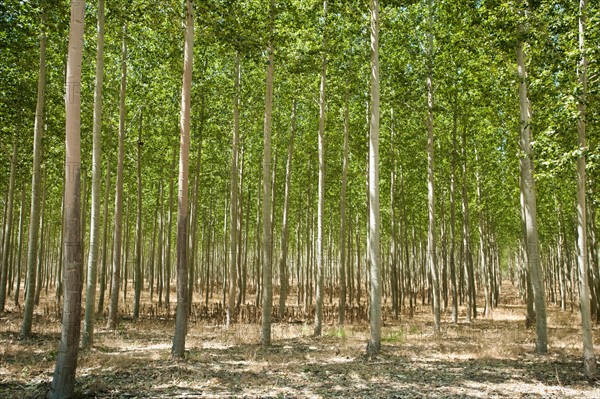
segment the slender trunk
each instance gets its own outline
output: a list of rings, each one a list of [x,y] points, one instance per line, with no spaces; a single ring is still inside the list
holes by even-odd
[[[136,320],[139,318],[139,314],[141,291],[143,286],[142,263],[142,235],[143,231],[142,226],[142,177],[141,172],[142,152],[143,140],[142,142],[143,120],[143,109],[141,109],[140,114],[137,149],[137,205],[135,238],[136,236],[135,257],[134,282],[134,296],[133,319]]]
[[[239,53],[236,53],[235,60],[234,83],[234,118],[232,144],[232,154],[230,184],[230,224],[229,239],[230,243],[229,254],[229,289],[227,307],[226,324],[229,326],[234,320],[235,305],[237,284],[236,271],[237,261],[236,263],[237,253],[237,233],[238,201],[237,197],[238,193],[238,183],[239,125],[240,86],[240,58]]]
[[[264,125],[263,176],[263,197],[262,201],[263,235],[262,249],[263,255],[262,264],[263,296],[261,340],[263,346],[270,346],[271,342],[272,286],[272,265],[271,204],[271,146],[272,124],[273,88],[274,64],[274,33],[275,11],[275,0],[270,0],[270,26],[268,52],[268,62],[266,78],[266,89],[265,102]]]
[[[157,202],[155,205],[154,214],[153,229],[150,253],[150,258],[148,262],[148,286],[150,298],[150,303],[153,304],[154,294],[154,280],[156,273],[156,262],[157,234],[159,226],[158,223],[159,197],[157,194]]]
[[[462,167],[462,202],[463,224],[463,258],[466,280],[466,289],[467,293],[466,302],[466,320],[470,323],[472,318],[476,318],[477,315],[476,302],[475,281],[473,265],[473,261],[470,242],[469,208],[467,184],[467,148],[466,127],[462,134],[462,154],[463,158]]]
[[[272,173],[271,176],[271,219],[270,223],[271,227],[271,237],[273,238],[275,231],[276,203],[277,205],[276,196],[277,192],[276,189],[277,167],[277,163],[278,159],[277,156],[277,152],[273,153],[273,158],[271,168]],[[275,240],[272,239],[271,244],[271,264],[273,264],[273,255],[275,252]]]
[[[4,230],[3,226],[5,226],[7,222],[6,218],[7,216],[8,194],[8,189],[7,191],[4,198],[3,210],[1,223],[0,228],[0,270],[1,268],[3,255],[2,252],[4,245],[3,246],[5,237]]]
[[[227,229],[228,221],[228,201],[226,198],[223,210],[224,219],[223,228],[223,251],[222,266],[223,264],[222,273],[222,304],[224,308],[226,305],[227,294],[228,268],[229,264],[228,249]]]
[[[41,19],[42,28],[39,41],[40,49],[38,79],[36,113],[35,111],[34,133],[33,156],[30,221],[29,225],[27,267],[27,284],[23,320],[21,330],[21,336],[24,338],[30,338],[33,319],[34,299],[36,288],[35,284],[36,280],[37,264],[36,266],[39,235],[40,201],[41,180],[42,140],[43,130],[46,77],[46,31],[47,13],[44,9]]]
[[[442,192],[441,199],[441,227],[440,227],[442,259],[441,272],[441,300],[443,304],[441,312],[444,312],[448,307],[448,261],[448,254],[447,229],[446,216],[445,214],[446,210],[445,201],[446,197],[444,192]]]
[[[163,284],[164,292],[164,305],[169,313],[170,299],[171,265],[171,260],[172,222],[173,207],[174,185],[174,180],[173,176],[169,176],[169,201],[167,213],[167,225],[164,233],[165,237],[163,242],[167,244],[163,254],[164,262],[163,260],[164,270]],[[175,170],[176,155],[177,154],[174,148],[173,153],[171,171]]]
[[[323,0],[323,40],[322,55],[319,109],[320,107],[319,120],[318,149],[319,155],[318,190],[317,223],[316,257],[317,275],[316,292],[315,296],[316,302],[314,336],[320,336],[322,331],[323,305],[324,276],[323,243],[323,232],[325,176],[325,145],[324,141],[325,129],[325,111],[326,101],[325,97],[327,56],[327,38],[326,34],[327,22],[327,0]]]
[[[131,200],[130,196],[127,196],[126,208],[125,215],[125,240],[123,253],[122,260],[122,276],[123,298],[123,305],[127,306],[127,300],[128,282],[129,278],[128,274],[129,270],[129,247],[131,234],[130,233],[130,210]]]
[[[434,328],[434,333],[438,334],[440,331],[440,295],[436,251],[435,222],[434,170],[434,106],[432,76],[433,72],[433,0],[429,0],[428,33],[428,46],[429,68],[427,80],[428,104],[428,117],[427,121],[428,135],[428,217],[429,221],[428,226],[427,257],[428,267],[431,277],[433,296]]]
[[[344,109],[344,138],[342,184],[340,196],[340,282],[340,292],[339,315],[339,324],[342,325],[345,323],[346,297],[346,248],[345,244],[346,240],[346,194],[347,188],[348,166],[349,129],[349,98],[348,91],[346,91]]]
[[[390,241],[391,239],[390,251],[391,275],[390,284],[392,300],[392,311],[396,320],[399,314],[398,301],[398,293],[397,289],[398,285],[397,266],[397,235],[396,212],[396,198],[395,194],[396,188],[396,167],[394,162],[390,176],[390,198],[391,220],[390,219],[391,227],[391,232]],[[393,127],[392,129],[392,143],[393,141]],[[385,282],[385,277],[382,278]]]
[[[98,0],[98,6],[96,68],[96,77],[94,99],[92,175],[92,194],[90,237],[86,291],[84,326],[82,338],[82,347],[85,348],[93,344],[93,338],[95,318],[95,308],[98,250],[99,246],[100,220],[101,161],[101,136],[102,114],[102,89],[104,73],[104,0]]]
[[[81,67],[83,51],[84,17],[85,1],[77,2],[71,3],[71,20],[70,24],[65,96],[66,114],[66,138],[65,183],[65,217],[67,221],[64,232],[65,236],[64,252],[65,256],[65,268],[63,277],[65,289],[61,336],[54,375],[48,398],[62,398],[71,397],[74,392],[80,334],[80,322],[83,260],[82,248],[80,196],[80,130],[81,108],[80,96],[81,78]]]
[[[5,308],[7,293],[7,287],[9,264],[11,249],[11,239],[13,215],[14,192],[17,157],[17,138],[16,135],[13,139],[13,148],[11,160],[10,175],[8,195],[6,209],[6,221],[4,227],[4,241],[3,245],[2,258],[0,284],[0,313],[4,312]]]
[[[381,305],[381,284],[380,237],[379,181],[379,138],[380,98],[378,48],[379,32],[379,0],[371,0],[371,106],[369,154],[369,230],[368,251],[370,255],[370,316],[370,336],[367,348],[368,355],[372,356],[379,353],[381,345],[381,328],[382,324]]]
[[[57,303],[59,302],[63,292],[62,277],[63,264],[64,238],[65,219],[64,196],[64,185],[63,188],[63,194],[61,204],[61,221],[60,238],[60,246],[59,255],[57,263],[57,272],[55,276],[55,283],[56,287],[55,291],[56,293]],[[43,200],[45,197],[45,188],[43,191]],[[42,209],[44,208],[42,205]]]
[[[284,193],[284,204],[282,218],[282,227],[279,264],[280,282],[279,312],[278,317],[281,321],[285,315],[286,300],[289,287],[289,268],[287,264],[288,250],[289,241],[288,238],[289,234],[288,227],[289,202],[291,182],[291,167],[293,151],[293,146],[296,127],[296,102],[294,99],[291,120],[291,130],[288,142],[288,150],[286,166],[285,186]]]
[[[42,182],[42,202],[40,224],[39,228],[40,232],[40,241],[37,260],[37,275],[35,287],[36,287],[35,293],[34,304],[39,306],[39,301],[44,279],[44,268],[43,268],[45,259],[47,238],[45,225],[46,226],[45,216],[47,187],[45,184],[45,173],[43,173]],[[57,305],[60,305],[60,296],[57,300]],[[60,274],[59,278],[63,278]],[[64,228],[64,222],[63,224],[63,230]]]
[[[184,57],[180,126],[181,131],[180,148],[178,213],[177,248],[177,300],[176,325],[171,356],[175,359],[183,359],[188,325],[188,265],[187,256],[188,234],[188,184],[189,164],[191,95],[192,81],[193,51],[194,38],[193,7],[192,0],[186,0],[186,27]]]
[[[541,354],[547,353],[547,339],[546,310],[543,274],[539,259],[539,250],[536,207],[536,192],[534,178],[534,169],[532,149],[531,111],[527,89],[527,76],[523,46],[523,42],[519,41],[516,50],[517,54],[521,133],[520,142],[521,154],[520,165],[523,176],[523,183],[522,187],[525,207],[524,211],[527,239],[528,267],[532,284],[536,315],[537,337],[536,351]],[[519,27],[519,34],[521,34],[523,27]]]
[[[122,234],[123,189],[124,140],[125,138],[125,119],[126,115],[125,102],[127,75],[127,46],[126,37],[127,25],[125,24],[123,28],[121,70],[119,127],[118,150],[118,159],[115,192],[115,204],[113,242],[113,263],[111,285],[111,294],[108,321],[108,328],[112,330],[116,329],[118,320],[118,303],[121,268]]]
[[[109,210],[110,178],[111,171],[110,164],[110,158],[107,156],[107,164],[104,199],[104,204],[103,237],[102,262],[102,267],[100,275],[100,294],[98,302],[97,313],[102,313],[103,312],[106,287],[107,261],[108,255],[108,222],[109,216],[108,214]]]
[[[565,244],[566,240],[563,225],[564,227],[563,215],[561,207],[557,197],[555,196],[555,205],[558,212],[558,228],[559,236],[557,244],[557,262],[559,283],[560,295],[560,300],[561,310],[565,311],[566,309],[567,296],[566,283],[566,265],[564,260],[563,251]]]
[[[17,272],[17,278],[14,299],[15,306],[18,307],[19,305],[20,294],[21,278],[22,271],[21,270],[22,251],[23,233],[24,215],[25,201],[25,191],[23,188],[21,191],[21,205],[19,215],[18,245],[16,265],[17,267],[16,274]]]
[[[355,235],[356,245],[356,280],[355,284],[356,290],[356,303],[360,308],[361,302],[361,296],[362,292],[361,285],[361,262],[362,256],[360,242],[360,228],[358,227],[360,224],[359,217],[357,214],[356,219],[356,231]]]
[[[390,288],[392,299],[392,310],[394,318],[398,319],[399,314],[398,287],[398,275],[397,266],[398,256],[397,234],[396,195],[397,166],[395,156],[394,157],[390,174],[390,203],[391,217],[390,254]],[[395,139],[394,111],[392,107],[391,112],[391,124],[390,128],[391,132],[390,143],[392,148],[396,148]],[[385,282],[385,277],[383,279]]]
[[[16,260],[17,254],[16,243],[19,241],[17,236],[18,232],[16,228],[17,225],[16,214],[15,212],[13,224],[12,235],[9,259],[9,264],[7,280],[8,280],[7,292],[8,300],[10,300],[10,296],[13,295],[16,277],[16,267],[17,269]]]
[[[243,241],[243,223],[244,201],[243,193],[244,193],[243,187],[244,169],[244,151],[242,147],[240,150],[241,153],[239,162],[240,168],[238,190],[238,215],[237,232],[238,236],[237,241],[239,243],[238,247],[237,262],[237,272],[238,286],[236,302],[236,312],[239,312],[239,308],[242,300],[242,292],[245,288],[243,284],[243,261],[244,249],[248,247],[245,245],[247,241]],[[246,230],[248,224],[246,222]]]
[[[479,209],[479,219],[478,223],[479,237],[479,258],[480,268],[482,275],[482,282],[484,287],[485,303],[484,317],[488,318],[492,316],[492,282],[489,276],[489,272],[491,265],[487,258],[486,251],[485,234],[486,236],[485,225],[485,215],[483,201],[483,194],[481,186],[481,181],[479,167],[480,162],[476,147],[475,151],[476,159],[476,170],[475,174],[477,198],[477,202]]]
[[[191,233],[189,237],[190,245],[189,273],[188,290],[188,308],[191,314],[193,301],[194,285],[196,281],[197,257],[198,259],[197,248],[198,215],[200,208],[199,194],[201,165],[202,145],[201,137],[199,140],[198,147],[195,170],[195,175],[193,193],[193,208],[194,210],[191,216],[191,221],[190,225]],[[202,113],[201,120],[201,124],[203,123],[204,117]],[[200,241],[202,244],[203,240]]]
[[[80,205],[81,209],[81,230],[80,228],[82,239],[82,255],[85,260],[85,247],[84,243],[86,236],[87,220],[88,200],[87,202],[89,188],[87,184],[86,178],[86,174],[85,169],[82,168],[81,177],[81,191],[80,195],[81,203]]]
[[[255,285],[256,293],[256,298],[255,303],[257,308],[259,306],[261,297],[260,273],[261,257],[261,234],[259,234],[260,229],[261,225],[261,212],[262,210],[260,206],[260,193],[257,193],[256,218],[255,232],[254,251],[253,249],[254,257],[254,271],[253,276]],[[258,189],[259,191],[261,185],[259,182]]]
[[[587,7],[586,0],[580,0],[579,11],[579,43],[580,59],[578,67],[578,75],[581,92],[578,106],[579,116],[577,126],[580,155],[577,161],[577,172],[578,176],[577,183],[577,219],[578,223],[577,228],[578,235],[577,244],[577,259],[579,275],[580,293],[580,307],[582,323],[582,334],[585,375],[591,378],[596,376],[596,361],[593,344],[589,292],[588,272],[586,202],[586,113],[587,91],[587,57],[585,43],[585,33],[587,13]]]
[[[250,193],[247,198],[248,198],[247,202],[246,209],[248,209],[247,215],[247,219],[244,228],[244,245],[243,260],[241,266],[241,276],[240,281],[241,287],[238,294],[238,300],[237,307],[239,308],[243,302],[245,304],[245,299],[247,283],[247,270],[248,252],[249,244],[248,246],[249,233],[250,219],[249,221],[250,212],[249,214],[250,202]],[[243,176],[243,168],[242,170],[242,178]]]
[[[162,179],[159,184],[159,193],[158,197],[159,205],[159,234],[158,232],[159,239],[157,259],[156,273],[157,281],[157,286],[158,306],[161,307],[162,305],[163,280],[164,256],[164,224],[165,226],[164,217],[163,185]]]
[[[456,145],[457,121],[458,117],[456,107],[453,113],[452,147],[451,165],[450,198],[450,236],[450,266],[451,282],[452,304],[452,315],[451,317],[452,323],[456,324],[458,320],[458,298],[456,274],[455,249],[456,221],[456,199],[455,195],[456,187],[456,156],[457,152]]]
[[[205,106],[204,97],[201,100],[200,123],[198,138],[198,146],[195,170],[195,174],[193,192],[193,207],[194,211],[191,217],[190,225],[189,244],[191,256],[189,260],[188,302],[188,309],[191,315],[192,310],[194,287],[197,281],[196,274],[196,268],[200,269],[198,266],[198,242],[197,238],[198,224],[198,214],[200,209],[199,192],[201,174],[202,146],[202,135],[205,117]],[[202,246],[204,232],[200,241]]]

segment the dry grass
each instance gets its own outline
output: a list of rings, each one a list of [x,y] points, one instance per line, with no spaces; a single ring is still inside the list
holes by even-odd
[[[273,347],[263,348],[259,345],[260,327],[254,324],[237,324],[230,328],[200,321],[191,323],[187,341],[188,354],[185,362],[176,363],[169,360],[174,321],[157,318],[144,318],[137,322],[123,320],[115,332],[98,327],[94,347],[80,353],[77,386],[79,397],[175,397],[184,398],[263,397],[444,398],[600,398],[600,384],[583,378],[578,315],[550,307],[548,320],[550,350],[546,356],[534,355],[535,331],[524,328],[524,307],[515,304],[513,287],[504,287],[508,301],[497,308],[490,319],[479,318],[472,323],[450,324],[446,313],[441,336],[433,336],[431,316],[426,308],[420,309],[413,318],[384,321],[382,353],[372,360],[364,357],[369,328],[365,322],[343,327],[328,324],[321,338],[312,338],[312,325],[279,323],[273,325]],[[43,397],[52,376],[59,336],[59,323],[51,310],[35,317],[34,339],[24,341],[17,339],[21,318],[19,311],[0,316],[0,398]],[[594,335],[598,344],[598,328],[594,328]],[[104,320],[100,319],[97,326],[104,326]]]

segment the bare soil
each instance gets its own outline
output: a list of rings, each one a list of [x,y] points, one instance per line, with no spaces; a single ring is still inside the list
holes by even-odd
[[[525,327],[525,309],[516,298],[513,287],[505,286],[503,294],[507,298],[489,319],[480,317],[467,325],[462,316],[458,325],[451,324],[449,312],[444,314],[442,332],[439,336],[432,335],[432,317],[427,306],[419,308],[413,318],[403,315],[397,321],[386,315],[383,331],[382,353],[373,359],[364,356],[369,327],[365,321],[342,327],[331,324],[325,327],[323,337],[313,338],[311,322],[277,323],[273,324],[273,346],[265,349],[259,345],[260,326],[256,324],[238,324],[228,328],[214,321],[208,322],[200,317],[192,317],[187,342],[188,353],[185,362],[175,362],[169,359],[174,320],[158,316],[145,317],[136,322],[124,317],[116,331],[107,331],[102,317],[98,321],[94,347],[80,352],[76,391],[80,398],[226,398],[234,397],[297,398],[600,398],[600,382],[586,379],[583,374],[580,322],[577,312],[563,311],[553,306],[548,308],[549,352],[545,356],[535,355],[535,331]],[[60,322],[47,305],[37,308],[32,340],[20,340],[18,335],[21,321],[19,308],[0,315],[0,398],[44,398],[52,377],[60,333]],[[596,348],[600,347],[598,326],[593,328]]]

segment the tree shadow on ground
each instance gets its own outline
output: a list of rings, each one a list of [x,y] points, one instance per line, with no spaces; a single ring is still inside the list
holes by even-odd
[[[164,352],[157,361],[141,357],[115,357],[116,353],[103,354],[114,357],[114,365],[85,367],[79,371],[76,389],[80,398],[168,397],[173,398],[216,397],[262,397],[266,398],[301,397],[391,398],[478,398],[487,397],[510,398],[517,396],[528,398],[547,397],[577,397],[577,392],[593,389],[589,394],[599,394],[599,390],[582,376],[580,359],[531,356],[517,359],[475,358],[452,360],[415,357],[412,349],[397,345],[386,345],[380,355],[372,359],[357,354],[357,348],[340,348],[335,345],[340,339],[324,338],[315,340],[297,339],[280,340],[270,348],[247,344],[224,346],[216,348],[191,346],[185,362],[171,362]],[[26,385],[8,380],[0,384],[0,397],[42,398],[48,387],[48,380],[38,380]]]

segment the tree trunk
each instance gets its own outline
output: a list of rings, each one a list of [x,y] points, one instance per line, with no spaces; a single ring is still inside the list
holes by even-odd
[[[44,112],[46,77],[46,33],[47,11],[44,10],[41,18],[42,28],[40,34],[40,50],[37,95],[37,100],[35,116],[34,131],[33,158],[31,206],[29,225],[28,244],[26,292],[25,302],[21,332],[22,338],[30,338],[33,319],[35,288],[37,265],[37,252],[39,236],[40,203],[42,146],[42,139],[44,124]]]
[[[587,91],[587,57],[585,43],[585,33],[587,13],[587,7],[586,0],[580,0],[579,9],[579,43],[580,59],[578,67],[578,75],[581,92],[578,106],[579,116],[577,126],[580,155],[577,161],[577,199],[577,233],[577,259],[579,275],[580,293],[580,307],[582,322],[584,365],[584,370],[587,377],[592,378],[596,376],[596,362],[593,345],[589,292],[588,271],[586,201],[586,113]]]
[[[250,194],[248,193],[246,205],[247,213],[246,222],[244,228],[244,238],[243,259],[240,266],[241,269],[240,274],[240,289],[238,292],[238,299],[237,304],[238,310],[242,303],[245,303],[245,299],[247,283],[247,272],[248,250],[249,246],[248,244],[250,219],[249,221],[250,213]],[[243,160],[242,162],[242,171],[241,178],[243,182],[244,169],[243,168]],[[240,193],[242,193],[242,189],[242,184],[240,184]],[[240,232],[241,234],[241,227]]]
[[[125,240],[123,253],[122,258],[122,283],[123,295],[122,300],[127,309],[127,300],[128,282],[129,278],[128,274],[129,268],[129,247],[131,234],[130,233],[130,211],[131,199],[128,194],[127,198],[125,214]]]
[[[275,0],[270,0],[270,26],[268,52],[268,62],[266,78],[266,89],[264,123],[263,177],[263,189],[262,212],[263,224],[262,261],[263,299],[262,316],[261,341],[263,346],[270,346],[271,342],[271,323],[272,301],[272,265],[271,204],[271,146],[272,124],[273,88],[274,64],[274,33],[275,11]]]
[[[472,318],[476,318],[477,314],[476,303],[475,280],[474,274],[472,253],[470,243],[469,210],[467,183],[467,147],[466,128],[462,133],[462,154],[463,158],[462,167],[462,202],[463,224],[463,258],[466,280],[466,320],[470,323]]]
[[[159,227],[158,220],[159,212],[159,195],[157,195],[157,201],[155,205],[153,223],[152,237],[150,253],[150,258],[148,261],[148,286],[150,298],[150,303],[153,304],[154,294],[154,283],[155,275],[157,274],[156,269],[156,262],[157,234]],[[159,189],[161,187],[156,187]]]
[[[197,248],[198,242],[197,238],[198,224],[198,214],[200,210],[199,191],[201,175],[202,145],[202,134],[204,126],[205,114],[205,109],[204,96],[201,100],[200,121],[200,126],[198,130],[198,146],[195,170],[195,174],[193,192],[193,207],[194,211],[191,217],[190,225],[189,244],[190,249],[189,268],[188,295],[188,309],[191,315],[193,300],[194,286],[196,282],[196,272],[198,261],[198,252]],[[200,241],[202,246],[203,237]]]
[[[3,245],[0,284],[0,313],[4,312],[5,308],[7,293],[7,286],[11,245],[12,224],[13,218],[14,191],[17,159],[17,139],[16,135],[13,139],[13,148],[11,160],[9,187],[6,209],[6,221],[4,227],[4,241]]]
[[[488,318],[492,317],[492,282],[489,276],[489,271],[492,266],[488,260],[486,254],[486,245],[485,241],[486,237],[485,224],[485,215],[483,201],[483,194],[481,186],[481,181],[479,169],[480,162],[477,149],[475,147],[475,155],[476,169],[475,174],[477,198],[477,202],[479,209],[479,219],[478,223],[479,239],[479,258],[480,270],[481,270],[484,289],[485,302],[484,317]]]
[[[238,188],[238,200],[237,235],[238,233],[237,242],[239,243],[237,257],[237,280],[238,289],[236,295],[236,312],[239,312],[242,298],[242,293],[245,288],[243,282],[243,261],[244,249],[248,247],[244,244],[248,241],[243,241],[244,237],[242,231],[243,227],[244,203],[243,189],[244,177],[244,152],[243,147],[240,150],[240,157],[239,164],[240,166]],[[246,232],[247,230],[247,223],[246,226]]]
[[[428,117],[427,121],[428,135],[428,217],[429,221],[428,226],[427,256],[428,268],[431,276],[433,295],[434,329],[434,333],[438,334],[440,331],[440,293],[437,267],[435,225],[435,206],[434,183],[434,119],[434,106],[432,76],[433,74],[433,7],[433,0],[429,0],[428,33],[428,53],[429,61],[427,82],[428,102]]]
[[[347,180],[348,172],[348,158],[349,136],[349,104],[348,106],[349,96],[346,90],[344,109],[344,138],[342,184],[340,196],[340,270],[340,292],[339,315],[339,324],[342,325],[345,323],[346,297],[346,290],[347,286],[346,281],[346,202]]]
[[[142,235],[143,231],[142,226],[142,178],[141,171],[142,149],[143,143],[142,139],[143,123],[143,109],[140,109],[140,116],[138,132],[137,153],[137,201],[136,224],[136,230],[135,235],[136,239],[135,254],[134,285],[134,296],[133,319],[136,320],[139,318],[139,313],[141,293],[143,285],[142,262]]]
[[[95,318],[95,307],[98,253],[99,243],[100,223],[100,201],[101,179],[101,136],[102,114],[102,89],[104,73],[104,0],[99,0],[98,5],[96,69],[96,77],[94,99],[93,132],[92,183],[92,194],[90,237],[86,291],[86,300],[85,307],[84,326],[82,338],[82,347],[85,348],[93,344],[93,338]]]
[[[177,242],[177,300],[176,325],[171,356],[175,359],[183,359],[188,325],[188,272],[187,251],[188,237],[187,233],[188,223],[188,184],[189,164],[190,130],[191,123],[190,119],[194,36],[193,9],[192,0],[186,0],[186,27],[184,57],[184,67],[182,88],[180,128],[181,132],[179,174],[178,219]]]
[[[164,289],[164,305],[169,313],[170,302],[171,260],[172,223],[174,186],[174,176],[169,176],[170,183],[169,184],[169,200],[166,227],[164,241],[166,244],[163,255],[164,259],[163,263],[164,267],[163,287]],[[176,151],[173,149],[172,165],[170,171],[174,171],[176,163]]]
[[[452,147],[451,165],[450,200],[450,250],[450,268],[451,282],[452,304],[452,315],[451,317],[452,323],[456,324],[458,320],[458,294],[456,276],[455,248],[456,222],[456,199],[455,195],[456,187],[456,155],[457,151],[456,146],[457,120],[458,116],[456,107],[453,113]]]
[[[107,261],[108,255],[108,228],[109,210],[110,178],[111,171],[110,164],[110,157],[107,157],[107,164],[104,199],[104,205],[103,236],[102,263],[102,267],[100,275],[100,294],[98,302],[97,313],[102,314],[104,307],[104,302],[106,287]]]
[[[113,263],[111,287],[111,296],[108,319],[108,328],[113,330],[117,327],[118,317],[118,303],[121,268],[122,234],[123,189],[124,140],[125,138],[125,121],[126,115],[125,102],[127,75],[127,44],[126,40],[127,24],[123,26],[121,72],[119,119],[118,158],[116,182],[115,193],[115,204],[113,242]]]
[[[379,0],[371,0],[371,107],[369,153],[369,230],[368,251],[370,255],[370,272],[371,276],[370,293],[370,335],[367,348],[367,355],[373,356],[379,353],[381,345],[381,335],[382,317],[381,313],[380,238],[379,182],[379,141],[380,97],[378,47],[379,33]]]
[[[82,168],[81,177],[81,192],[80,197],[81,219],[81,230],[80,228],[82,239],[82,255],[85,259],[85,247],[84,242],[86,238],[87,218],[87,214],[88,200],[87,202],[89,188],[87,184],[86,177],[86,173],[84,168]]]
[[[7,191],[4,198],[2,217],[0,228],[0,270],[1,268],[3,255],[2,253],[4,240],[5,238],[4,230],[3,226],[5,226],[7,222],[6,218],[7,216],[8,194],[8,189]]]
[[[228,225],[228,201],[226,198],[223,210],[224,219],[223,228],[223,251],[222,266],[223,264],[222,273],[222,304],[225,309],[226,306],[227,295],[228,269],[229,264],[228,249],[228,241],[227,237]]]
[[[234,122],[232,142],[232,155],[230,181],[230,224],[229,239],[230,243],[229,254],[229,289],[227,307],[226,323],[228,327],[234,320],[235,305],[237,284],[236,272],[237,264],[237,233],[238,201],[237,197],[238,193],[238,176],[239,132],[239,116],[240,94],[240,58],[239,53],[236,53],[235,60],[234,85]]]
[[[39,306],[39,300],[43,281],[43,267],[45,259],[46,237],[46,223],[45,219],[46,215],[45,208],[46,210],[46,200],[47,186],[45,183],[45,174],[43,171],[42,180],[42,202],[40,222],[39,228],[40,234],[40,243],[37,258],[37,267],[34,304]],[[57,305],[60,305],[60,295],[57,299]],[[58,279],[62,279],[62,274],[60,274]],[[63,231],[65,224],[63,220]],[[63,213],[63,219],[64,217],[64,211]]]
[[[21,277],[22,273],[21,268],[22,253],[23,233],[24,216],[25,200],[25,191],[23,188],[21,191],[21,205],[19,213],[18,244],[16,266],[17,266],[16,274],[17,272],[17,278],[15,291],[14,298],[14,303],[17,308],[19,305],[20,295]]]
[[[163,278],[164,276],[163,270],[164,266],[164,243],[165,239],[164,234],[164,227],[165,225],[164,218],[163,183],[161,179],[159,186],[159,194],[158,198],[159,212],[159,234],[158,232],[159,239],[157,259],[156,274],[157,286],[158,306],[161,307],[162,305]]]
[[[193,191],[193,208],[194,210],[191,216],[189,241],[190,241],[189,277],[188,286],[188,308],[191,314],[193,301],[194,285],[196,281],[197,257],[197,245],[198,215],[200,208],[199,194],[201,165],[202,145],[202,141],[200,136],[198,146],[195,170],[195,175]],[[203,125],[204,116],[202,110],[201,122],[200,120],[201,126]],[[202,127],[199,131],[202,132]],[[203,239],[199,241],[202,243]]]
[[[57,262],[57,272],[55,276],[55,284],[56,286],[55,290],[57,302],[57,304],[62,296],[63,287],[62,282],[63,257],[64,243],[65,213],[64,204],[64,184],[63,189],[61,204],[61,212],[60,245],[59,254]],[[45,189],[44,187],[42,199],[44,204],[45,194]],[[42,206],[42,210],[45,208]],[[43,217],[43,210],[42,215]]]
[[[82,285],[82,269],[83,265],[82,250],[80,195],[80,129],[81,109],[80,105],[81,67],[83,52],[84,19],[85,1],[71,3],[71,20],[70,24],[65,96],[66,114],[66,142],[65,181],[65,217],[67,222],[65,226],[64,262],[65,268],[63,276],[65,289],[61,337],[53,380],[48,396],[52,398],[62,398],[71,397],[74,391],[80,333],[81,293]]]
[[[545,293],[542,269],[539,260],[539,250],[536,208],[536,192],[534,178],[534,168],[531,142],[532,138],[531,123],[531,111],[527,89],[527,75],[523,47],[523,42],[519,40],[516,50],[517,55],[521,134],[520,139],[521,156],[520,165],[523,176],[523,183],[522,187],[525,207],[524,211],[527,239],[528,267],[532,284],[536,315],[537,337],[536,351],[541,354],[547,353],[547,335]],[[522,34],[523,27],[520,26],[518,34]]]
[[[391,230],[390,241],[391,239],[390,250],[390,285],[392,300],[392,311],[395,319],[397,319],[399,314],[398,301],[398,294],[397,255],[398,251],[397,246],[397,226],[396,222],[397,218],[396,213],[396,166],[394,161],[390,175],[390,188]],[[392,130],[392,135],[391,142],[393,142],[393,127]],[[383,279],[385,282],[385,277]]]
[[[327,22],[327,0],[323,0],[323,40],[319,108],[320,108],[319,119],[318,149],[319,155],[318,190],[317,225],[316,255],[317,273],[316,295],[315,293],[316,304],[314,334],[316,336],[320,336],[322,331],[323,305],[324,276],[323,243],[323,229],[325,186],[325,145],[324,141],[325,127],[325,88],[326,82],[327,50],[327,38],[326,34]]]
[[[279,264],[280,282],[279,312],[278,317],[281,321],[285,315],[286,300],[289,287],[289,268],[287,264],[289,238],[288,224],[289,202],[291,182],[291,168],[294,140],[296,132],[296,100],[294,100],[291,118],[291,130],[288,142],[288,151],[286,165],[286,170],[284,196],[284,204],[282,216],[282,226]]]

